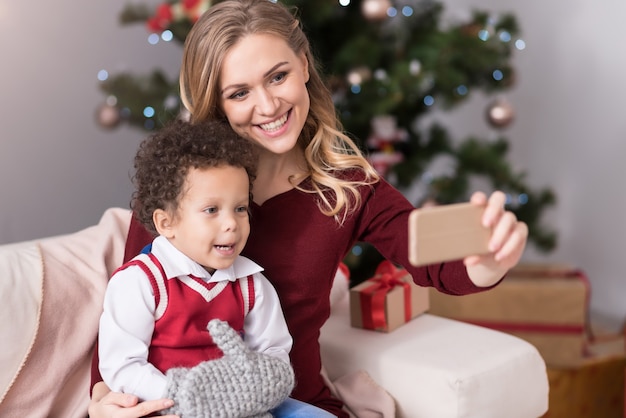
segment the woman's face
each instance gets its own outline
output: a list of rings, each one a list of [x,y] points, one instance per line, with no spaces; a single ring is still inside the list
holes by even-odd
[[[309,76],[307,59],[304,55],[296,55],[282,39],[273,35],[263,34],[253,34],[243,38],[229,50],[225,57],[220,74],[220,104],[233,129],[240,135],[253,141],[274,154],[284,154],[293,149],[302,130],[309,111],[310,101],[306,86]]]

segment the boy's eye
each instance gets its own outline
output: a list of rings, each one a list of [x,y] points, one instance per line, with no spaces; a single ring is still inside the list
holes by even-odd
[[[247,213],[248,211],[248,207],[246,206],[240,206],[236,208],[236,212],[239,213]]]
[[[207,213],[212,214],[217,213],[218,210],[217,207],[209,207],[204,210]]]

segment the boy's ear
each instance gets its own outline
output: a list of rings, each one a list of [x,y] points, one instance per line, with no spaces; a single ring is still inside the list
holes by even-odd
[[[157,231],[159,235],[165,236],[167,238],[171,238],[173,235],[173,221],[171,215],[166,211],[162,209],[156,209],[153,214],[153,222]]]

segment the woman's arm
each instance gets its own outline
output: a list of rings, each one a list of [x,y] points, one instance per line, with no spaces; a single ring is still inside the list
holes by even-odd
[[[527,234],[527,226],[516,219],[514,214],[503,207],[507,196],[498,190],[488,197],[483,193],[479,192],[473,194],[470,200],[473,204],[484,206],[483,223],[492,228],[490,243],[491,253],[486,256],[473,256],[460,260],[417,267],[411,266],[408,256],[408,218],[415,208],[400,192],[383,179],[372,188],[362,188],[364,206],[357,216],[356,236],[359,241],[367,242],[375,246],[383,257],[406,268],[418,285],[435,287],[443,293],[461,295],[483,291],[497,284],[511,267],[519,261],[525,247]]]
[[[139,403],[137,397],[133,395],[113,392],[102,382],[98,382],[93,386],[92,397],[88,408],[89,418],[138,418],[148,416],[160,416],[162,418],[177,418],[176,415],[161,416],[157,414],[155,415],[149,415],[173,406],[174,402],[168,399],[162,399],[146,401]]]

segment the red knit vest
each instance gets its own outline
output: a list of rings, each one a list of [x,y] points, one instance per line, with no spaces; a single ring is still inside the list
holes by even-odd
[[[138,265],[146,274],[154,290],[156,310],[155,315],[155,326],[150,345],[148,361],[163,372],[173,367],[192,367],[203,361],[220,358],[224,354],[213,342],[206,326],[210,320],[217,318],[228,322],[232,328],[244,336],[243,326],[245,317],[255,303],[253,275],[234,281],[223,281],[215,283],[207,283],[203,280],[192,275],[169,279],[165,277],[164,270],[154,254],[141,254],[121,267],[120,270],[132,265]]]

